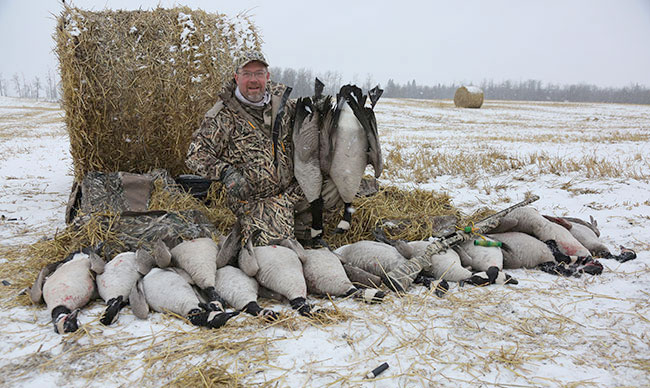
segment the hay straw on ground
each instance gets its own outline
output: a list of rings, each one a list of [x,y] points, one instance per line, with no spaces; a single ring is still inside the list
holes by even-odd
[[[211,14],[185,7],[169,9],[158,8],[151,11],[117,11],[109,10],[94,12],[66,6],[59,17],[55,37],[57,42],[56,53],[59,58],[63,93],[62,105],[65,111],[76,180],[80,181],[87,171],[120,171],[144,173],[154,168],[166,168],[175,176],[185,171],[185,155],[192,133],[199,125],[204,114],[214,103],[223,84],[231,78],[234,58],[245,49],[260,48],[261,42],[257,29],[245,15],[230,18],[223,14]]]
[[[326,239],[332,246],[336,247],[361,240],[374,240],[372,233],[375,228],[389,222],[395,226],[386,229],[388,237],[409,240],[421,240],[430,237],[438,227],[441,220],[435,217],[446,216],[459,217],[459,211],[451,205],[451,198],[447,195],[419,189],[405,190],[393,186],[381,187],[379,192],[372,196],[361,198],[355,198],[353,205],[356,210],[352,217],[351,229],[344,234],[331,234],[342,217],[342,212],[326,213],[326,220],[325,231],[330,233],[326,235]]]

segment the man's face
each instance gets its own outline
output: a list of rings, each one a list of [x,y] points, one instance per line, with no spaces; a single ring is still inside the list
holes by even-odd
[[[264,98],[266,82],[270,79],[270,74],[267,70],[266,66],[262,63],[257,61],[253,61],[242,67],[235,75],[235,79],[240,92],[247,100],[254,102],[259,102]]]

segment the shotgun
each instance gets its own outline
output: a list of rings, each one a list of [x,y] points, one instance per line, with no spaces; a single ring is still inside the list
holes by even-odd
[[[391,271],[387,275],[387,286],[394,291],[403,292],[411,285],[418,274],[423,270],[427,270],[431,265],[432,256],[441,253],[462,242],[475,238],[475,234],[482,234],[487,233],[497,227],[505,216],[515,209],[521,207],[526,206],[540,198],[536,195],[532,195],[523,201],[511,206],[480,221],[471,226],[466,227],[429,244],[425,251],[421,256],[417,256],[412,258]]]

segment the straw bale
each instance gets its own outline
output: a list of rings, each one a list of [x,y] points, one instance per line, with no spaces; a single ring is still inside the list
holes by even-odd
[[[484,95],[483,91],[479,88],[474,86],[460,86],[456,91],[454,97],[454,103],[456,107],[465,108],[479,108],[482,106],[484,99]]]
[[[56,52],[59,59],[63,94],[62,103],[69,135],[75,175],[77,182],[89,171],[144,173],[154,168],[167,168],[174,176],[187,171],[183,162],[192,132],[198,127],[204,114],[213,104],[220,89],[232,77],[233,61],[243,50],[260,48],[262,42],[257,29],[245,15],[230,18],[223,14],[212,14],[184,7],[146,11],[109,10],[94,12],[66,6],[59,17],[55,36],[57,43]]]

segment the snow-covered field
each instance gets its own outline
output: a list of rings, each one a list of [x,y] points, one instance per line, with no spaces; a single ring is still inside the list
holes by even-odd
[[[321,324],[298,318],[270,326],[249,316],[239,315],[220,330],[211,331],[192,327],[175,318],[152,313],[147,321],[137,320],[127,307],[116,324],[106,328],[97,321],[104,305],[98,301],[84,309],[79,319],[84,329],[68,336],[55,334],[44,306],[10,307],[17,291],[10,286],[0,286],[3,308],[0,314],[0,382],[3,387],[50,386],[96,387],[184,385],[183,379],[198,376],[204,385],[306,387],[326,386],[363,387],[467,386],[537,387],[542,386],[650,386],[650,153],[650,106],[487,101],[480,110],[456,109],[450,101],[380,100],[376,109],[386,166],[381,182],[450,193],[454,205],[467,213],[485,206],[498,210],[521,200],[529,191],[542,197],[532,205],[547,214],[597,219],[604,242],[617,254],[619,244],[636,250],[638,259],[621,264],[613,260],[600,260],[605,267],[603,275],[562,278],[531,270],[508,270],[519,282],[518,286],[458,287],[454,283],[447,297],[440,299],[419,285],[402,297],[393,294],[381,305],[363,305],[353,301],[313,299],[318,306],[340,310],[337,320]],[[3,253],[48,237],[64,227],[64,210],[72,180],[71,164],[62,112],[56,104],[0,97],[0,267],[8,261]],[[384,361],[391,367],[374,380],[363,380],[364,375]],[[295,315],[286,307],[263,300],[263,304]]]

